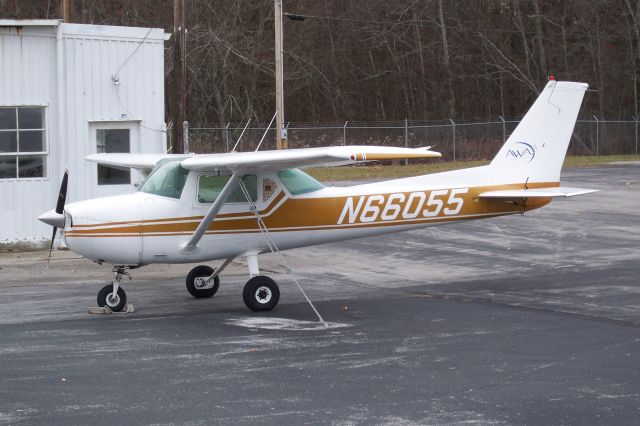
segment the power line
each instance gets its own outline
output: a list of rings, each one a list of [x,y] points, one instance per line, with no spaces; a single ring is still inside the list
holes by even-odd
[[[131,118],[131,120],[137,120],[134,115],[124,104],[121,99],[119,91],[119,85],[115,85],[115,87],[117,99],[120,105],[124,110],[124,111],[128,113]],[[167,133],[167,131],[163,129],[157,129],[149,127],[143,124],[143,120],[140,119],[140,126],[148,130],[149,130],[160,133]]]
[[[150,28],[144,37],[136,46],[130,54],[124,61],[116,71],[113,75],[112,77],[114,81],[118,80],[120,70],[121,70],[134,55],[137,51],[144,43],[150,34],[153,29],[154,28]]]

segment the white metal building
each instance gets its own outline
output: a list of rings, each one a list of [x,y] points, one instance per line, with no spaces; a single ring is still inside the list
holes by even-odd
[[[133,191],[140,178],[136,173],[107,168],[83,160],[86,155],[98,152],[165,152],[167,148],[164,118],[164,41],[169,38],[162,29],[68,24],[55,20],[0,20],[0,248],[14,246],[40,246],[51,237],[51,228],[36,219],[40,213],[54,208],[64,170],[69,170],[69,188],[67,202]]]

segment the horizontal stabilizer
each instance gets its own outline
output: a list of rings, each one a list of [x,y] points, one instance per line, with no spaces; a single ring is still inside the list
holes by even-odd
[[[538,197],[542,198],[555,197],[569,197],[596,192],[599,190],[564,187],[551,187],[547,188],[523,189],[505,190],[501,190],[485,192],[479,195],[480,198],[496,198],[505,199],[528,198],[533,198]]]

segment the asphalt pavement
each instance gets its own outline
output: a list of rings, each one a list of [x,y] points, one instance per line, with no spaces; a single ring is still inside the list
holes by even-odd
[[[457,224],[301,249],[284,253],[296,275],[330,326],[321,326],[290,278],[280,272],[275,260],[265,255],[262,271],[281,283],[281,304],[271,313],[254,314],[245,308],[240,294],[247,277],[244,262],[234,262],[223,276],[219,294],[208,300],[192,300],[184,286],[184,277],[192,265],[146,267],[133,272],[133,281],[123,284],[135,313],[90,316],[97,291],[110,280],[110,270],[60,250],[47,270],[45,253],[9,253],[0,258],[0,424],[350,424],[640,424],[640,164],[565,170],[563,185],[599,189],[598,193],[554,202],[549,206],[527,214]]]

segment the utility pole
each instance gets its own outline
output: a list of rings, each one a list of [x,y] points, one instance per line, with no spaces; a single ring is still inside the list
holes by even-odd
[[[71,0],[61,0],[61,14],[62,18],[65,23],[70,23],[71,21],[71,11],[72,9]]]
[[[277,149],[288,149],[288,144],[286,130],[284,127],[284,104],[283,81],[283,31],[282,8],[282,0],[274,0],[275,30],[275,57],[276,79],[276,135]]]
[[[187,31],[185,25],[185,0],[174,0],[174,92],[175,110],[173,122],[174,128],[174,139],[173,141],[175,153],[183,153],[184,123],[186,120],[186,35]]]

